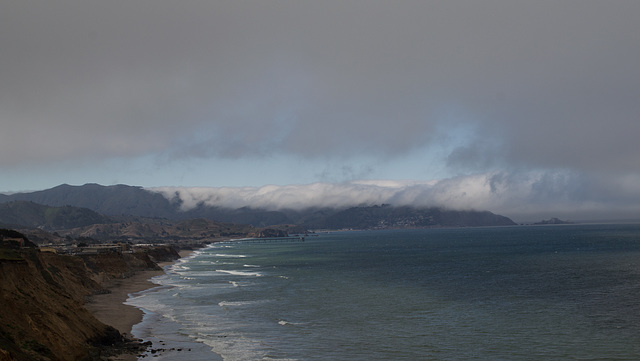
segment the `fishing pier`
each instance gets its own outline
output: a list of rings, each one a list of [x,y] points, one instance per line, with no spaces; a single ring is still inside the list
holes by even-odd
[[[254,238],[232,239],[224,241],[222,242],[238,242],[259,243],[283,243],[304,242],[306,237],[302,236],[291,236],[289,237],[276,237]]]

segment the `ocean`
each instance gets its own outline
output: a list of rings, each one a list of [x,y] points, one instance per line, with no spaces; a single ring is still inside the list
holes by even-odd
[[[146,311],[144,321],[134,327],[133,333],[168,351],[147,354],[161,360],[420,360],[640,360],[640,224],[591,224],[437,229],[331,232],[306,237],[304,242],[276,242],[268,243],[228,242],[216,243],[166,269],[166,274],[152,279],[159,287],[133,295],[127,302]]]

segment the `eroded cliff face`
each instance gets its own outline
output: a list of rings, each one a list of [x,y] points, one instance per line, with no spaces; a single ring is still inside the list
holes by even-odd
[[[43,253],[35,249],[9,250],[5,249],[0,255],[0,361],[9,360],[99,360],[101,354],[105,355],[106,346],[122,343],[124,339],[117,330],[98,321],[83,305],[88,296],[101,291],[103,287],[100,282],[115,278],[126,278],[136,271],[158,268],[147,253],[123,254],[119,253],[78,257]],[[163,251],[170,255],[172,251]]]
[[[100,343],[104,338],[114,337],[113,330],[98,321],[82,306],[84,298],[101,287],[90,278],[82,260],[74,257],[41,253],[34,249],[20,251],[21,260],[0,260],[0,302],[3,308],[0,317],[1,347],[17,360],[78,360],[89,357],[93,343]]]

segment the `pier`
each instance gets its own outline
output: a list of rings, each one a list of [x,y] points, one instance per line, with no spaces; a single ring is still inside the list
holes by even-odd
[[[302,242],[306,241],[304,236],[297,236],[295,237],[276,237],[254,238],[232,239],[224,241],[222,242],[239,242],[260,243],[281,243]]]

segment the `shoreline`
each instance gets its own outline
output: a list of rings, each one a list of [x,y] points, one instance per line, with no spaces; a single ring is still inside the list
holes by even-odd
[[[83,305],[88,310],[100,321],[115,328],[125,337],[129,339],[136,340],[132,333],[133,326],[142,322],[144,313],[140,308],[125,303],[131,294],[144,291],[159,286],[151,281],[151,278],[165,274],[165,267],[175,264],[181,259],[189,256],[195,252],[194,250],[183,250],[179,251],[180,258],[173,261],[157,263],[163,270],[150,270],[137,272],[132,276],[128,278],[111,280],[104,285],[111,293],[101,294],[92,296],[90,301]],[[134,361],[138,360],[138,354],[124,353],[116,356],[108,357],[112,361]]]

